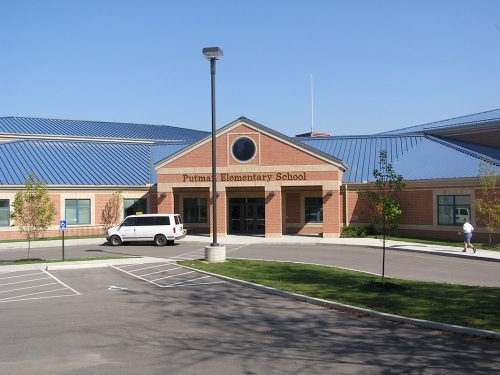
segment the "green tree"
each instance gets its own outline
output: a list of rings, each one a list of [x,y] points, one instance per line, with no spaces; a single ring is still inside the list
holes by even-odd
[[[39,237],[51,225],[56,213],[56,209],[54,203],[50,200],[45,182],[38,179],[33,172],[28,175],[28,179],[25,182],[25,190],[16,193],[13,203],[13,210],[9,216],[15,220],[19,227],[20,232],[24,233],[28,241],[28,260],[30,257],[31,239]]]
[[[121,217],[122,199],[122,193],[119,189],[113,193],[112,197],[108,200],[104,208],[101,213],[101,223],[104,227],[104,233],[111,227],[117,224]]]
[[[403,181],[402,175],[396,174],[392,165],[388,163],[386,150],[381,150],[379,156],[379,169],[373,170],[373,176],[375,180],[375,189],[366,191],[366,198],[368,205],[372,211],[370,215],[374,220],[374,226],[380,228],[383,236],[383,252],[382,275],[382,281],[384,284],[385,270],[385,249],[387,230],[389,228],[389,234],[397,229],[400,218],[401,220],[402,212],[397,195],[406,185]],[[358,190],[358,193],[363,200],[365,192]]]
[[[500,179],[499,168],[490,162],[484,161],[480,163],[479,174],[482,193],[482,198],[475,199],[476,210],[481,214],[480,221],[484,223],[489,236],[489,244],[491,244],[491,236],[495,229],[495,228],[500,227],[500,187],[497,187],[497,183]]]

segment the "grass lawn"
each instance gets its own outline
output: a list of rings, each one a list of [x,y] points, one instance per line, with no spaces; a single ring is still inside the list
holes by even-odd
[[[208,263],[201,261],[179,261],[178,264],[221,275],[303,295],[407,317],[485,330],[500,332],[500,288],[469,286],[428,282],[422,282],[385,278],[385,284],[381,285],[381,277],[358,272],[344,270],[331,267],[279,262],[230,259],[223,263]]]

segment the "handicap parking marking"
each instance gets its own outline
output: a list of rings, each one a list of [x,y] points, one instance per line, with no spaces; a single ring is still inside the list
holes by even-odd
[[[167,262],[146,265],[144,264],[132,264],[116,266],[111,264],[110,267],[122,272],[126,273],[131,276],[147,282],[162,288],[174,288],[199,285],[221,284],[227,282],[213,276],[207,275],[197,271],[190,270],[172,263]]]
[[[12,271],[0,273],[0,303],[40,299],[55,298],[73,296],[81,294],[58,279],[47,271],[42,269],[38,269],[35,271]]]

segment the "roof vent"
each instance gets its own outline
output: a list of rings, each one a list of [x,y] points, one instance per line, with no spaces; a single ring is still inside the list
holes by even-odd
[[[330,137],[331,135],[330,133],[322,132],[307,132],[309,133],[297,134],[296,137]]]

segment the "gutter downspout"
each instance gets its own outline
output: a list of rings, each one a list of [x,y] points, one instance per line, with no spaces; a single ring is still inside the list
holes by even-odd
[[[349,225],[348,218],[348,186],[349,185],[345,184],[345,195],[344,202],[345,216],[344,220],[345,226],[347,226]]]

